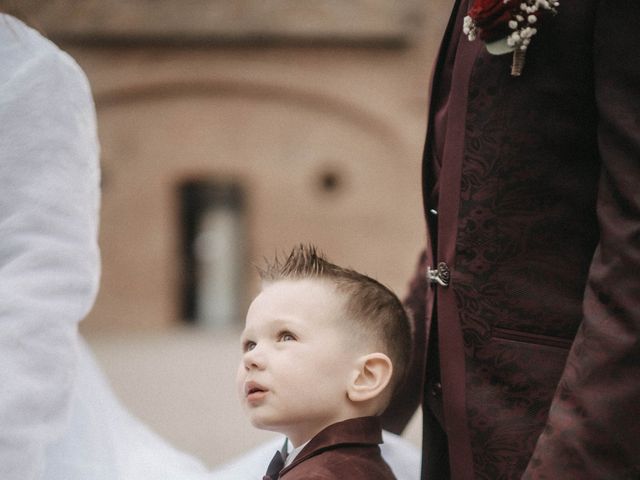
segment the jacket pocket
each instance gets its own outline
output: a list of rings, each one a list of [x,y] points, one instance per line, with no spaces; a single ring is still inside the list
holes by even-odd
[[[572,346],[573,340],[565,338],[547,335],[538,334],[498,327],[493,327],[492,331],[492,335],[495,339],[534,344],[557,348],[568,349]]]

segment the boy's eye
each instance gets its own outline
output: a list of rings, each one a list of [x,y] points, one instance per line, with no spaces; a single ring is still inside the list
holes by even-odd
[[[243,351],[246,352],[250,351],[254,349],[256,345],[256,343],[252,341],[247,341],[243,343]]]
[[[280,341],[295,341],[296,339],[294,335],[289,332],[282,332],[279,337]]]

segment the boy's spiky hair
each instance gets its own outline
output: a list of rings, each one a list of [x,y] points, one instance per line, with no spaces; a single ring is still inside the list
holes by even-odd
[[[326,258],[315,246],[301,244],[293,248],[284,259],[276,255],[272,262],[265,261],[265,266],[257,269],[263,282],[270,283],[285,280],[315,279],[328,281],[334,285],[337,291],[345,296],[346,316],[351,320],[358,331],[369,339],[375,339],[378,344],[385,349],[393,364],[392,388],[396,388],[403,380],[409,365],[411,348],[411,330],[406,312],[397,296],[388,288],[372,278],[351,269],[341,267],[330,262]]]
[[[275,281],[285,279],[312,278],[324,276],[325,272],[336,266],[328,262],[322,253],[318,252],[316,246],[300,244],[292,249],[292,250],[284,260],[276,254],[272,262],[266,260],[264,268],[258,268],[260,278],[264,281]]]

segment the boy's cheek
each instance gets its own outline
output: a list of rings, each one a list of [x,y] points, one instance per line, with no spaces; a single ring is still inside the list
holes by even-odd
[[[244,394],[245,371],[242,364],[242,362],[238,368],[236,374],[236,392],[238,395],[239,399],[243,400]]]

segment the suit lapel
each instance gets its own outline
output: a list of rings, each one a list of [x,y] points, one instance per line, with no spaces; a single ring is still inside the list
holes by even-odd
[[[377,445],[383,443],[379,417],[363,417],[348,420],[331,425],[313,437],[298,455],[291,464],[286,467],[280,472],[280,476],[284,475],[299,464],[312,457],[330,449],[343,445],[351,444],[366,445]]]
[[[475,60],[483,47],[482,41],[470,42],[460,38],[461,26],[456,21],[461,9],[468,10],[468,0],[456,0],[437,59],[432,78],[429,111],[429,121],[423,161],[423,191],[430,191],[432,153],[430,149],[434,148],[434,118],[437,99],[433,95],[440,93],[439,83],[449,48],[457,48],[451,79],[450,91],[455,92],[450,98],[445,140],[439,179],[437,258],[430,260],[430,266],[444,260],[454,272],[461,174],[464,155],[466,117],[469,82]],[[465,354],[461,327],[455,299],[455,272],[451,287],[438,289],[439,328],[444,414],[449,443],[449,450],[452,454],[451,474],[454,479],[473,478],[473,460],[467,421],[465,401]],[[429,334],[433,295],[430,295],[427,313],[427,337]],[[425,217],[429,218],[429,195],[424,195]],[[457,319],[451,324],[444,324],[444,319]]]

